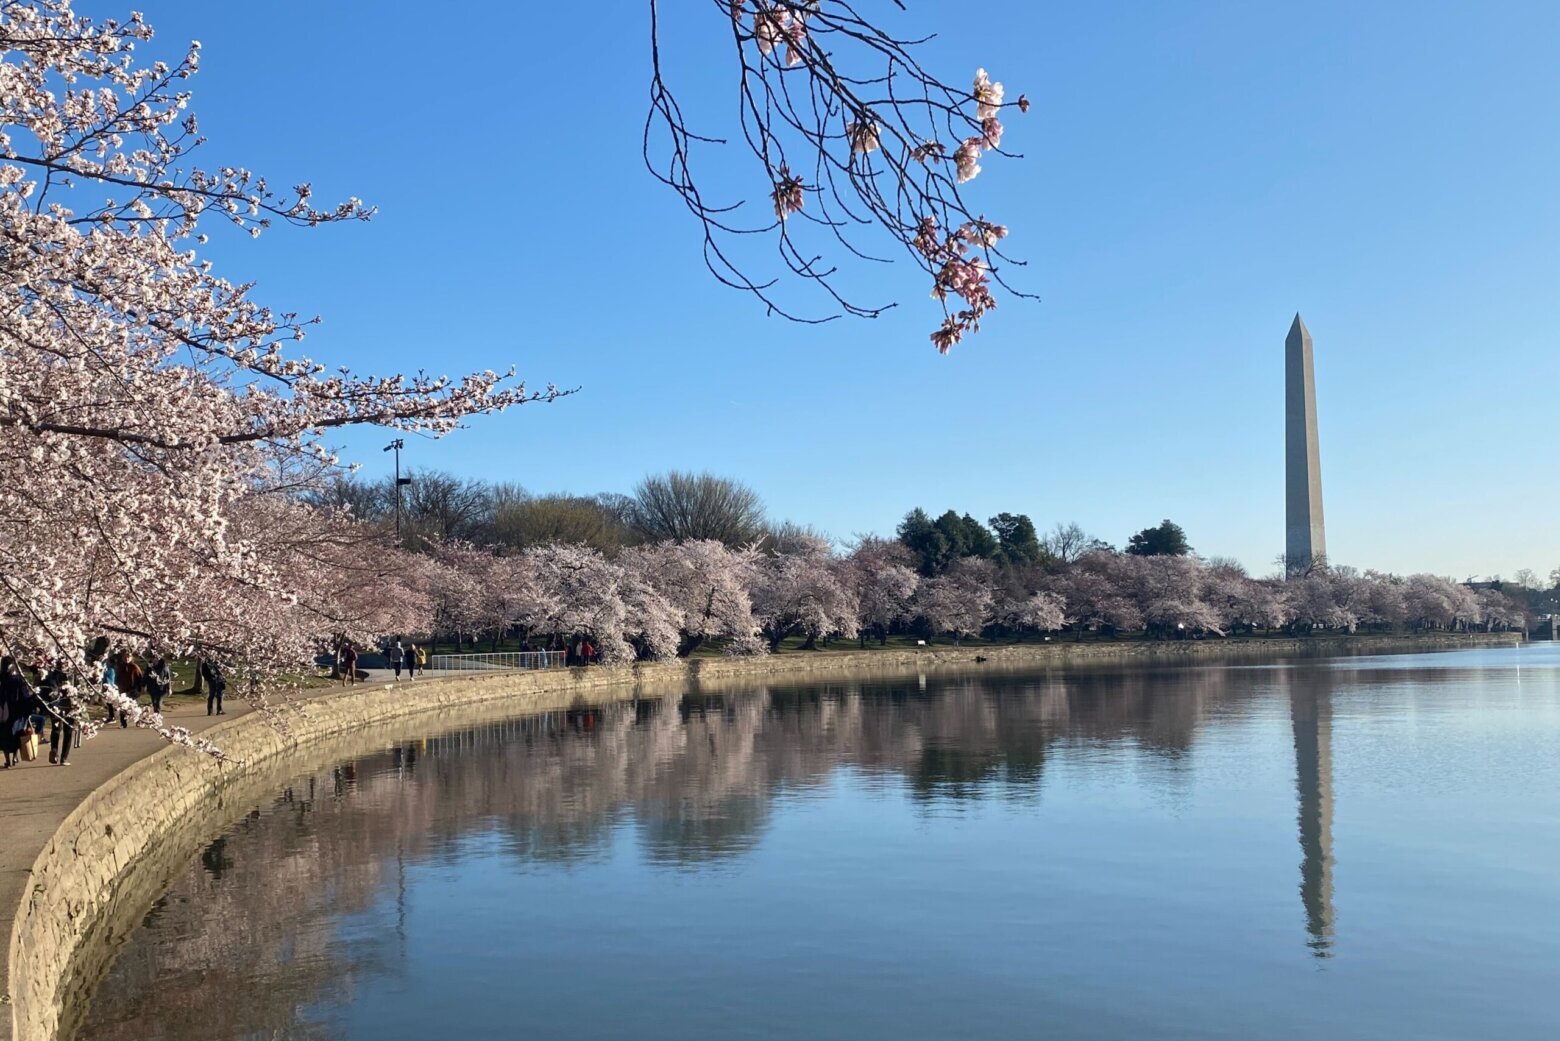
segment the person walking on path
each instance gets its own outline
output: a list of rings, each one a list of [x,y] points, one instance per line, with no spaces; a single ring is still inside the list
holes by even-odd
[[[127,651],[121,651],[114,667],[118,687],[122,694],[133,701],[137,699],[143,680],[142,670]],[[120,709],[118,714],[121,728],[128,728],[128,717],[126,709]]]
[[[405,650],[400,640],[396,639],[388,653],[390,663],[393,669],[395,680],[399,680],[405,657]]]
[[[343,646],[341,657],[342,682],[344,686],[356,684],[356,677],[358,656],[355,647],[350,641]]]
[[[47,711],[51,719],[49,743],[49,763],[63,766],[70,765],[68,760],[75,738],[76,714],[79,710],[79,705],[68,689],[69,679],[62,661],[57,661],[42,683]]]
[[[26,730],[41,725],[41,704],[12,656],[6,655],[0,662],[0,701],[6,721],[0,725],[0,750],[4,755],[4,767],[8,768],[19,762],[19,750]]]
[[[163,701],[171,692],[172,680],[171,668],[164,655],[159,654],[148,671],[146,680],[154,713],[161,714]]]
[[[200,667],[207,686],[208,695],[207,702],[207,716],[224,714],[223,705],[223,698],[225,691],[226,681],[215,661],[203,658]]]
[[[117,676],[114,662],[112,656],[104,659],[104,671],[100,682],[105,686],[114,686],[117,690]],[[107,709],[107,714],[104,723],[112,723],[115,718],[115,710],[110,704]]]
[[[409,680],[415,679],[415,675],[420,664],[420,660],[419,656],[421,652],[417,644],[414,641],[407,646],[405,653],[405,663],[407,670]]]

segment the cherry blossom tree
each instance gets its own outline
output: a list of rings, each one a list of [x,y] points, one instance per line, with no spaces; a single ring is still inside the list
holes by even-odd
[[[1479,615],[1488,631],[1526,629],[1526,609],[1511,596],[1501,590],[1485,588],[1475,591]]]
[[[503,631],[509,620],[497,593],[502,581],[501,560],[488,550],[463,542],[451,540],[429,545],[429,554],[435,566],[429,573],[431,580],[430,594],[435,604],[435,630],[454,636],[458,648],[466,638],[474,643],[481,635],[493,636]]]
[[[1361,624],[1387,629],[1403,624],[1407,612],[1404,584],[1399,577],[1368,570],[1364,576],[1364,595],[1360,610],[1359,620]]]
[[[669,542],[630,548],[622,553],[618,561],[670,604],[681,639],[677,654],[685,656],[708,640],[726,640],[728,654],[762,653],[764,649],[750,596],[757,554],[752,549],[734,549],[710,538],[677,543]]]
[[[1134,575],[1134,592],[1145,622],[1153,631],[1164,636],[1205,632],[1223,635],[1219,612],[1204,598],[1206,571],[1201,562],[1190,557],[1164,554],[1137,555],[1130,552],[1123,558]]]
[[[1213,559],[1208,561],[1202,584],[1202,598],[1215,611],[1221,629],[1226,632],[1278,628],[1288,624],[1290,617],[1279,589],[1275,583],[1252,579],[1241,564],[1232,560]]]
[[[1066,624],[1065,602],[1061,594],[1043,590],[999,601],[997,608],[997,619],[1016,631],[1021,639],[1024,632],[1031,631],[1044,633],[1057,631]]]
[[[794,535],[789,541],[794,548],[759,562],[753,572],[752,597],[754,614],[772,653],[789,635],[805,636],[804,649],[816,649],[817,639],[837,636],[847,638],[856,637],[859,627],[859,603],[840,563],[830,556],[828,544],[820,539]]]
[[[920,29],[891,30],[887,16],[871,15],[858,0],[714,0],[714,15],[729,32],[729,54],[738,94],[736,136],[752,157],[755,172],[747,184],[767,199],[760,214],[714,191],[695,173],[700,149],[725,144],[725,140],[693,125],[670,84],[675,49],[667,27],[676,16],[687,20],[676,35],[696,35],[694,5],[672,5],[650,0],[651,103],[644,136],[644,160],[654,175],[675,192],[703,230],[703,260],[720,283],[758,297],[768,311],[799,321],[825,321],[840,315],[877,317],[893,304],[859,302],[842,287],[836,256],[861,262],[883,261],[857,239],[869,228],[903,252],[925,273],[944,314],[930,339],[945,354],[995,306],[994,285],[1022,297],[1006,280],[1004,266],[1016,263],[1001,251],[1007,228],[983,216],[964,194],[990,157],[1012,155],[1003,148],[1005,114],[1030,107],[1024,95],[1014,98],[982,68],[957,84],[934,75],[919,60],[927,33]],[[780,298],[779,276],[751,274],[748,238],[772,236],[784,276],[817,289],[825,308],[819,313],[800,310]],[[705,49],[686,60],[709,61]]]
[[[1286,604],[1295,622],[1307,628],[1332,628],[1355,631],[1360,619],[1360,604],[1356,595],[1359,591],[1350,578],[1329,567],[1319,566],[1291,577],[1284,587]]]
[[[266,552],[264,534],[244,524],[259,495],[287,495],[334,462],[322,439],[335,429],[369,423],[438,435],[468,417],[558,395],[552,387],[534,393],[502,374],[359,376],[294,351],[314,320],[262,305],[244,281],[230,281],[199,255],[211,229],[257,236],[279,224],[306,227],[368,219],[373,210],[357,200],[317,207],[307,183],[284,190],[243,167],[200,162],[201,135],[185,84],[199,68],[198,43],[173,62],[141,60],[136,50],[153,37],[142,17],[96,22],[75,13],[69,0],[0,2],[0,433],[0,450],[27,474],[0,492],[0,639],[11,653],[62,658],[74,667],[84,695],[103,698],[84,649],[103,636],[132,648],[197,649],[260,675],[274,662],[238,641],[242,632],[267,633],[274,647],[301,654],[301,633],[275,631],[300,595]],[[328,519],[314,528],[327,548],[341,531]],[[320,547],[312,564],[321,566],[332,551]],[[310,525],[291,527],[294,545]]]
[[[962,637],[976,635],[992,620],[994,605],[994,565],[989,561],[973,557],[957,559],[943,574],[922,583],[915,596],[915,610],[934,632],[952,634],[956,645]]]
[[[625,638],[634,650],[637,658],[643,660],[659,660],[676,657],[679,649],[680,635],[678,624],[680,615],[676,608],[641,576],[625,568],[619,568],[622,574],[619,589],[625,612],[623,625]]]
[[[600,553],[586,546],[556,543],[527,550],[523,557],[531,573],[534,592],[525,621],[529,628],[553,635],[555,642],[566,642],[574,636],[590,637],[606,665],[632,661],[636,655],[624,636],[627,625],[627,609],[619,592],[623,576],[622,568],[607,561]]]
[[[848,560],[847,579],[856,597],[862,632],[871,629],[878,637],[881,645],[885,645],[890,628],[911,618],[913,597],[921,580],[909,551],[901,542],[868,536],[859,541]]]
[[[1472,590],[1451,580],[1428,574],[1415,574],[1407,578],[1404,589],[1404,603],[1407,617],[1420,627],[1428,629],[1448,629],[1467,628],[1479,623],[1482,618],[1478,600]]]
[[[1083,631],[1108,628],[1120,632],[1136,630],[1143,625],[1142,611],[1126,592],[1131,586],[1132,567],[1137,559],[1110,551],[1097,549],[1083,553],[1057,582],[1055,590],[1063,596],[1067,612],[1067,622],[1081,638]]]

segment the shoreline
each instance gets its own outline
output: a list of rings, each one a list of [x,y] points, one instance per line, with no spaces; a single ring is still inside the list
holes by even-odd
[[[49,769],[46,780],[30,767],[0,776],[0,787],[8,786],[7,847],[0,868],[0,920],[10,915],[4,1002],[10,1013],[0,1018],[0,1041],[51,1041],[89,991],[147,907],[230,814],[232,806],[261,796],[292,772],[345,759],[414,733],[578,705],[678,693],[714,681],[808,680],[825,673],[896,673],[977,667],[977,657],[995,668],[1199,664],[1255,658],[1354,656],[1522,644],[1518,633],[1269,638],[1209,641],[1049,642],[994,646],[788,653],[758,658],[698,659],[624,667],[458,675],[323,690],[302,701],[302,715],[288,715],[285,733],[250,710],[219,719],[196,715],[198,706],[186,705],[174,719],[209,737],[243,764],[222,764],[141,732],[104,733],[81,749],[71,770]]]

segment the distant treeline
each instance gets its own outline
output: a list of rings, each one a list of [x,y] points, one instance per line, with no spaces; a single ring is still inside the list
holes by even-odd
[[[863,535],[844,547],[797,523],[771,523],[757,494],[739,482],[711,475],[674,472],[645,478],[629,495],[532,495],[519,488],[422,470],[402,489],[401,524],[405,546],[428,553],[439,577],[430,584],[445,633],[470,638],[545,637],[550,644],[589,634],[629,658],[688,652],[711,638],[744,649],[798,635],[811,646],[829,639],[891,635],[1021,637],[1027,632],[1142,634],[1170,637],[1278,630],[1523,629],[1555,600],[1555,590],[1500,582],[1472,585],[1424,573],[1404,577],[1319,564],[1301,574],[1252,577],[1234,560],[1196,557],[1182,528],[1168,519],[1132,534],[1121,551],[1072,524],[1058,524],[1042,537],[1027,514],[1003,512],[982,523],[968,513],[909,511],[890,540]],[[396,523],[393,484],[346,478],[314,500],[387,527]],[[580,601],[607,598],[585,611]]]

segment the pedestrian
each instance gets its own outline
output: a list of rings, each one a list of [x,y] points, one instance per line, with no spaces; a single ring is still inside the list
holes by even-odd
[[[208,716],[215,714],[219,715],[224,714],[223,704],[226,682],[216,662],[210,659],[203,659],[200,666],[207,688],[208,695],[207,702],[207,712]]]
[[[396,639],[389,651],[389,660],[394,672],[394,680],[399,680],[405,657],[405,650],[400,640]]]
[[[43,702],[31,685],[22,676],[21,687],[20,710],[17,718],[13,723],[13,735],[21,761],[30,762],[36,760],[39,749],[39,738],[46,721]]]
[[[581,652],[584,666],[592,664],[596,653],[595,648],[587,636],[584,640],[581,647]]]
[[[35,718],[41,711],[41,705],[19,668],[14,657],[8,655],[0,660],[0,702],[3,706],[4,723],[0,725],[0,750],[3,754],[3,766],[8,769],[19,761],[19,752],[26,729],[36,726]]]
[[[107,657],[104,661],[104,670],[102,675],[101,682],[104,686],[114,686],[117,690],[117,677],[113,657]],[[107,714],[104,723],[113,723],[115,718],[113,705],[109,704],[107,708]]]
[[[342,653],[342,676],[344,685],[353,685],[356,681],[356,676],[358,655],[354,645],[349,641],[344,646]]]
[[[128,651],[121,651],[118,656],[118,661],[115,666],[116,684],[124,696],[135,702],[143,682],[143,672]],[[119,720],[121,728],[128,728],[128,711],[121,707],[119,711]]]
[[[146,675],[146,683],[149,691],[153,712],[161,715],[163,700],[171,693],[172,679],[171,668],[164,654],[158,654]]]
[[[68,758],[74,743],[77,714],[80,708],[70,687],[63,659],[56,661],[51,671],[44,679],[41,687],[47,712],[51,720],[49,742],[49,763],[62,766],[69,765]]]

